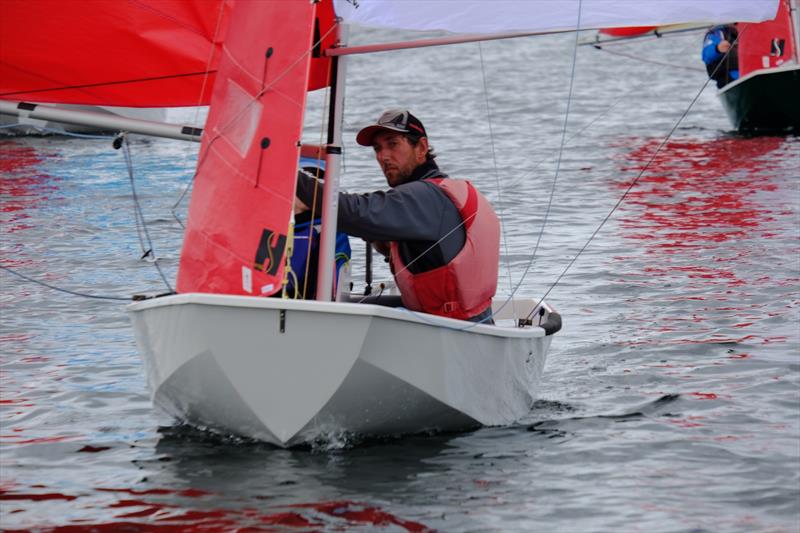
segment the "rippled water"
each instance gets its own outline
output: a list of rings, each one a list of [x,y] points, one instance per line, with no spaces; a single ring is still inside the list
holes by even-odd
[[[733,135],[712,90],[704,92],[663,148],[658,148],[704,83],[702,72],[640,63],[580,47],[563,154],[558,157],[570,83],[573,36],[558,36],[358,57],[351,61],[347,99],[344,187],[365,191],[383,184],[370,154],[353,143],[355,130],[386,107],[408,106],[425,121],[442,167],[452,175],[472,178],[494,201],[505,220],[504,275],[499,291],[539,296],[548,291],[635,179],[629,194],[547,298],[563,314],[565,326],[553,341],[538,403],[518,425],[451,435],[416,436],[338,448],[335,442],[310,450],[278,450],[262,444],[220,439],[182,427],[152,409],[129,323],[121,303],[72,297],[2,273],[2,374],[0,394],[0,525],[6,530],[94,525],[101,529],[240,528],[486,531],[799,531],[800,519],[800,140],[795,137],[744,137]],[[123,296],[164,290],[158,273],[141,255],[125,161],[106,141],[25,138],[0,141],[2,265],[53,285],[92,294]],[[191,177],[197,146],[162,140],[132,143],[135,182],[155,248],[171,282],[174,278],[182,233],[170,210]],[[698,68],[699,35],[687,35],[625,49],[658,60]],[[306,137],[319,140],[322,94],[312,95]]]

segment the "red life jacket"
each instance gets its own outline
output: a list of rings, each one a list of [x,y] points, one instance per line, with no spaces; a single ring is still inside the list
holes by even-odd
[[[490,203],[469,181],[446,178],[436,178],[425,180],[438,186],[458,208],[466,231],[466,237],[464,245],[457,255],[447,264],[429,271],[414,274],[409,271],[400,256],[397,242],[390,242],[390,257],[396,283],[400,291],[403,305],[411,310],[459,319],[467,319],[478,315],[489,307],[497,288],[500,237],[500,223]]]

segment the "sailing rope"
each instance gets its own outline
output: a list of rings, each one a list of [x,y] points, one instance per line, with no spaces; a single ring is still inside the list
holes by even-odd
[[[623,101],[627,101],[630,95],[639,93],[641,89],[653,81],[649,78],[641,78],[639,82],[623,93],[618,96],[613,102],[574,133],[567,139],[565,145],[569,145],[573,140],[579,137],[599,120],[607,115]],[[519,177],[512,177],[507,183],[507,188],[514,188],[521,183],[526,181],[533,177],[536,170],[544,163],[550,159],[549,157],[543,157],[526,172]],[[680,55],[684,55],[689,52],[688,46],[680,50]],[[548,147],[547,151],[550,151]]]
[[[535,247],[523,273],[517,285],[509,298],[513,298],[513,296],[519,289],[534,261],[550,215],[563,155],[566,140],[567,128],[573,95],[577,58],[577,53],[579,42],[579,31],[580,27],[582,2],[579,0],[578,7],[578,11],[570,77],[569,89],[567,99],[561,138],[553,181],[541,229],[538,236]]]
[[[317,154],[318,159],[315,172],[315,182],[314,191],[310,208],[310,217],[308,229],[308,239],[306,253],[305,268],[302,291],[300,298],[304,299],[306,298],[311,261],[313,230],[316,213],[316,208],[319,185],[319,180],[323,155],[321,152],[325,130],[325,120],[326,112],[323,105],[320,111],[321,115],[320,126],[319,149],[321,150]],[[326,85],[323,102],[329,101],[330,93],[330,85]],[[327,79],[331,80],[332,64],[333,58],[328,63]],[[299,288],[296,280],[295,283],[295,296],[297,297]],[[287,265],[290,265],[289,257],[287,257]]]
[[[468,330],[489,321],[510,303],[514,302],[513,298],[524,280],[535,258],[551,209],[563,153],[563,149],[566,142],[566,135],[573,90],[579,42],[578,36],[580,27],[582,7],[582,0],[579,0],[576,24],[575,41],[573,49],[570,82],[565,115],[556,167],[550,194],[541,230],[538,237],[536,245],[524,272],[516,286],[512,288],[511,293],[499,308],[488,316],[467,326],[455,328],[448,328],[461,331]],[[454,231],[467,222],[466,219],[405,266],[404,270],[441,242]],[[479,48],[484,82],[484,94],[487,94],[486,85],[486,79],[483,62],[482,49]],[[489,117],[490,134],[493,157],[495,156],[494,141],[491,126],[491,117]],[[429,320],[424,315],[409,310],[409,312],[425,321]],[[495,175],[497,178],[497,167],[495,158]],[[487,114],[489,106],[487,100]],[[514,282],[510,280],[510,286]],[[509,254],[506,247],[506,254]]]
[[[134,214],[137,226],[137,232],[143,252],[141,259],[149,257],[169,291],[173,293],[173,289],[159,264],[159,260],[155,252],[138,196],[135,185],[133,165],[128,136],[126,133],[121,133],[114,141],[114,148],[122,148],[127,168],[134,206]],[[142,232],[147,242],[147,249],[145,250],[144,242],[142,238]]]
[[[131,297],[127,298],[123,297],[91,294],[75,291],[63,288],[32,278],[6,266],[0,264],[0,268],[26,281],[40,285],[53,290],[77,296],[95,299],[121,301],[131,302]]]
[[[685,118],[719,69],[724,63],[731,50],[733,50],[742,34],[747,30],[746,26],[738,35],[727,52],[712,73],[704,82],[697,93],[672,127],[666,136],[660,143],[650,158],[629,185],[609,212],[603,219],[585,243],[567,265],[552,284],[540,298],[534,310],[539,306],[571,268],[583,252],[587,249],[589,245],[625,199],[638,182],[641,177],[645,173],[671,137]],[[535,313],[532,311],[527,318],[530,320]]]
[[[629,58],[640,62],[670,67],[672,68],[704,72],[704,69],[697,67],[693,67],[671,63],[654,60],[628,53],[610,50],[606,47],[596,44],[592,48],[614,55]]]
[[[502,189],[500,184],[495,145],[492,125],[488,86],[482,47],[482,43],[479,40],[478,45],[483,87],[487,118],[494,173],[498,198],[498,204],[500,207],[499,214],[503,244],[506,258],[506,268],[509,286],[509,290],[513,290],[513,282],[511,272],[508,240],[505,223],[505,207],[502,198]]]

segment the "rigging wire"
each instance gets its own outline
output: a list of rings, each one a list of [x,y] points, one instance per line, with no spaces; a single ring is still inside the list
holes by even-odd
[[[715,75],[725,62],[725,60],[737,44],[740,37],[748,28],[744,28],[737,36],[730,48],[725,54],[712,73],[708,76],[699,90],[665,137],[658,146],[648,161],[632,181],[608,213],[593,232],[589,238],[570,261],[551,285],[540,298],[537,305],[541,304],[550,293],[571,268],[583,252],[587,249],[589,245],[618,208],[653,162],[687,115]],[[533,315],[533,312],[528,317],[529,320]]]
[[[640,62],[670,67],[677,69],[681,69],[699,72],[704,72],[704,69],[697,67],[693,67],[671,63],[654,60],[628,53],[610,50],[608,48],[598,45],[594,45],[593,48],[606,53],[613,55],[629,58]]]
[[[314,191],[310,208],[310,217],[308,229],[308,238],[302,292],[300,298],[305,299],[307,294],[312,248],[316,206],[319,187],[319,180],[321,172],[321,162],[324,156],[321,151],[325,134],[325,119],[327,115],[325,107],[323,105],[320,110],[321,117],[320,124],[319,149],[317,156],[318,158],[314,176],[315,180]],[[323,102],[327,102],[330,97],[330,85],[326,85],[323,100]],[[331,79],[333,60],[328,61],[327,80]],[[299,288],[296,281],[295,288],[295,292],[296,296]],[[287,256],[287,261],[291,260]],[[320,268],[318,263],[317,268]]]
[[[569,89],[560,146],[550,194],[541,230],[538,237],[534,250],[522,276],[519,281],[503,304],[499,307],[497,311],[493,311],[489,316],[468,326],[452,329],[467,330],[473,328],[478,325],[485,323],[492,319],[497,313],[509,304],[513,302],[513,297],[519,289],[535,259],[538,248],[548,220],[551,209],[562,158],[563,154],[563,150],[566,140],[567,128],[573,91],[577,59],[577,53],[579,42],[579,35],[582,7],[582,0],[579,0],[576,24],[575,39],[573,50]],[[541,299],[531,312],[530,318],[538,309],[542,303]],[[425,320],[425,319],[412,311],[410,312]]]
[[[466,326],[452,329],[463,331],[492,320],[495,315],[509,304],[513,302],[513,298],[524,280],[535,258],[551,209],[565,143],[567,128],[572,97],[577,59],[577,53],[579,42],[579,32],[582,8],[582,0],[579,0],[572,60],[569,91],[556,168],[550,195],[541,230],[534,250],[524,272],[516,286],[512,288],[512,292],[499,308],[483,319]],[[401,271],[406,269],[469,220],[464,220],[445,235],[407,264]],[[487,94],[482,53],[481,49],[481,62],[484,84],[484,93]],[[493,138],[491,131],[491,120],[489,123],[493,157],[495,153]],[[410,313],[426,321],[425,317],[409,309]],[[542,302],[539,302],[532,312],[537,311]],[[497,168],[495,159],[495,175],[497,178]],[[510,280],[512,287],[514,282]],[[489,107],[487,101],[487,112]]]
[[[577,58],[577,53],[579,41],[579,34],[582,6],[582,1],[579,0],[578,7],[578,11],[570,77],[570,81],[562,132],[557,161],[551,189],[541,229],[538,236],[534,249],[522,275],[508,299],[512,299],[521,285],[534,262],[548,221],[551,210],[562,160],[566,139],[567,129],[573,95]]]
[[[132,298],[128,298],[113,296],[92,294],[75,291],[63,288],[32,278],[6,266],[0,264],[0,268],[26,281],[43,286],[50,289],[72,295],[88,298],[105,300],[122,301],[130,302]]]
[[[484,95],[492,157],[494,173],[498,198],[498,205],[501,206],[499,216],[504,248],[506,257],[510,258],[506,227],[504,222],[505,218],[505,207],[502,198],[502,188],[500,184],[495,145],[491,117],[492,119],[489,97],[489,93],[482,47],[482,43],[479,40],[478,44]],[[506,264],[509,286],[509,290],[513,290],[513,282],[511,272],[510,262],[507,258]]]
[[[130,149],[130,145],[127,133],[124,133],[115,140],[115,147],[119,144],[123,151],[129,178],[134,206],[134,212],[137,223],[137,233],[144,253],[141,258],[151,257],[151,261],[157,270],[162,280],[171,293],[173,289],[159,264],[159,259],[156,255],[154,249],[143,213],[136,189],[135,184],[133,165]],[[143,232],[146,242],[147,240],[147,251],[145,247],[142,237]],[[138,231],[141,223],[142,231]]]
[[[610,105],[590,120],[567,139],[565,145],[569,145],[573,140],[579,137],[601,119],[607,115],[622,102],[627,100],[630,95],[636,93],[643,87],[651,82],[650,78],[643,78],[640,82],[622,94]],[[543,164],[551,158],[543,157],[524,174],[518,178],[513,178],[508,182],[507,187],[512,188],[534,176],[534,172]],[[688,48],[681,50],[682,53],[688,53]]]

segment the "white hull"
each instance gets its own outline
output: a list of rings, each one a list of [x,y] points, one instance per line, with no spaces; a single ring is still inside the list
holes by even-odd
[[[403,434],[431,430],[455,430],[484,425],[509,425],[526,414],[532,405],[551,338],[540,326],[522,328],[480,325],[376,305],[304,301],[203,294],[184,294],[132,303],[128,308],[145,364],[153,402],[180,420],[219,431],[263,440],[281,446],[290,446],[341,432],[369,435]]]

